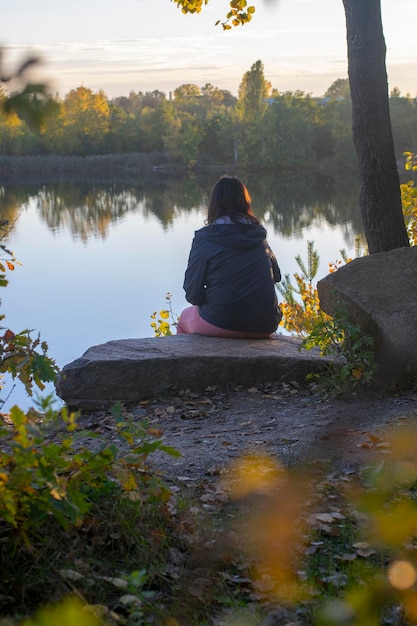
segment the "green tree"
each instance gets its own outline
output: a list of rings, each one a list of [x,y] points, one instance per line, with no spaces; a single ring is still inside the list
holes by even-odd
[[[166,100],[166,96],[164,92],[157,90],[150,92],[146,92],[145,94],[139,93],[141,97],[143,107],[147,107],[155,109],[161,106]]]
[[[156,151],[161,152],[165,149],[163,137],[168,133],[173,113],[173,108],[171,103],[164,98],[156,108],[146,107],[141,112],[140,122],[142,137],[142,149],[146,152]]]
[[[259,60],[251,66],[250,70],[245,73],[240,84],[238,94],[237,111],[240,122],[240,129],[238,138],[239,158],[239,163],[245,166],[252,166],[257,155],[257,163],[260,164],[259,153],[265,152],[265,143],[264,145],[265,134],[264,119],[268,106],[267,98],[271,93],[271,83],[265,79],[263,63]]]
[[[268,108],[264,121],[264,147],[263,160],[266,165],[277,167],[295,167],[301,165],[312,166],[316,159],[314,146],[315,136],[315,129],[317,125],[317,105],[310,96],[306,96],[302,91],[289,92],[276,96]]]
[[[237,107],[243,122],[247,123],[251,123],[263,118],[268,106],[267,99],[270,96],[272,87],[270,82],[265,79],[263,63],[259,60],[252,65],[250,70],[245,73],[239,86]]]
[[[209,83],[206,83],[201,89],[201,99],[207,111],[218,107],[222,105],[225,98],[225,92],[216,87]]]
[[[346,98],[331,97],[327,102],[325,99],[321,101],[321,118],[330,135],[330,152],[325,156],[329,157],[327,165],[332,172],[337,173],[340,169],[357,171],[357,158],[353,143],[352,134],[352,106],[350,97]]]
[[[194,115],[199,109],[201,97],[201,89],[195,84],[182,84],[173,91],[175,109],[179,111],[185,111]]]
[[[47,152],[61,153],[65,153],[64,138],[65,131],[64,128],[65,123],[64,120],[64,105],[62,100],[57,97],[55,109],[45,118],[40,129],[41,140]]]
[[[390,93],[390,98],[399,98],[401,95],[400,89],[397,86],[393,88]]]
[[[131,91],[128,97],[122,96],[112,99],[111,103],[123,110],[126,114],[130,115],[138,116],[142,108],[143,96],[141,92],[138,93]]]
[[[203,138],[200,147],[200,152],[206,155],[218,162],[233,163],[235,158],[235,130],[239,125],[235,110],[222,106],[208,113],[205,120]]]
[[[408,95],[402,98],[398,88],[394,88],[391,92],[389,101],[392,126],[393,137],[397,161],[401,161],[404,157],[403,154],[405,150],[413,152],[417,152],[417,121],[416,117],[417,109],[417,104],[416,99],[412,98]]]
[[[108,142],[109,148],[117,152],[140,152],[163,151],[162,137],[166,131],[166,122],[168,102],[164,93],[158,90],[152,92],[131,92],[128,97],[119,97],[110,101],[111,113],[110,136]]]
[[[106,152],[112,153],[135,152],[140,150],[142,137],[138,119],[133,113],[129,113],[123,108],[112,102],[110,102],[109,132],[106,138]]]
[[[348,78],[344,79],[340,78],[334,81],[324,94],[324,98],[337,99],[350,99],[350,87]]]
[[[174,160],[178,160],[189,167],[193,167],[195,165],[200,145],[203,135],[202,131],[193,115],[187,112],[182,112],[172,117],[167,131],[163,138],[165,147],[169,152],[171,156]]]

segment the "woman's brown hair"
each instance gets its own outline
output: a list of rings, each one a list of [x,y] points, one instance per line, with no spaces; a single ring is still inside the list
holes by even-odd
[[[241,182],[239,178],[225,175],[220,178],[214,186],[209,199],[206,223],[211,224],[216,221],[219,217],[228,216],[232,222],[238,222],[240,215],[248,218],[255,223],[260,223],[254,215],[251,206],[251,197],[245,185]]]

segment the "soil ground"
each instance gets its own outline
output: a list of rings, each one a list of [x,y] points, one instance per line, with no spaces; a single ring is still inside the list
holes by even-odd
[[[149,420],[154,428],[160,429],[165,442],[181,452],[181,457],[175,458],[159,452],[152,455],[152,464],[170,478],[197,482],[205,477],[220,475],[234,459],[249,453],[267,453],[287,466],[313,460],[324,460],[340,471],[354,471],[364,464],[373,452],[387,453],[387,432],[404,429],[417,436],[417,393],[413,391],[393,394],[371,393],[353,395],[346,399],[326,398],[308,387],[301,387],[294,383],[222,390],[211,388],[202,393],[183,392],[175,396],[153,399],[125,409],[139,420]],[[81,423],[112,439],[115,433],[110,412],[102,411],[83,415]]]

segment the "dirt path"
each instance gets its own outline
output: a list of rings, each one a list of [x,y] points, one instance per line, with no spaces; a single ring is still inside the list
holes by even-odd
[[[153,426],[161,429],[165,442],[182,452],[179,459],[158,453],[152,457],[154,464],[170,477],[186,480],[198,480],[221,473],[233,460],[245,453],[266,452],[287,465],[314,459],[330,461],[339,469],[348,471],[365,462],[371,450],[384,450],[387,429],[410,428],[417,437],[417,392],[407,392],[397,395],[368,394],[364,396],[353,396],[347,400],[332,399],[327,400],[309,389],[291,385],[268,386],[264,387],[239,388],[222,391],[211,389],[199,394],[187,392],[176,396],[145,402],[128,410],[139,420],[148,419]],[[111,437],[111,416],[103,411],[83,416],[83,422],[103,433],[108,429]]]

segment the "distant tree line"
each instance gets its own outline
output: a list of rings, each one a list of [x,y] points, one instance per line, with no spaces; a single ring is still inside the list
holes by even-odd
[[[54,97],[47,116],[39,126],[22,113],[8,112],[0,105],[0,155],[49,155],[82,156],[133,153],[160,153],[167,162],[192,167],[197,164],[237,164],[254,168],[310,168],[322,165],[336,169],[355,166],[356,158],[352,140],[352,114],[348,79],[337,79],[322,97],[314,97],[301,91],[280,93],[265,77],[262,61],[258,61],[243,75],[237,97],[210,84],[200,87],[194,84],[183,84],[167,96],[159,90],[144,93],[132,91],[128,96],[109,99],[103,91],[95,92],[83,86],[71,90],[64,98]],[[404,150],[417,151],[417,98],[402,95],[395,87],[390,96],[392,126],[397,159],[402,162]],[[9,97],[4,90],[0,90],[0,104]]]

